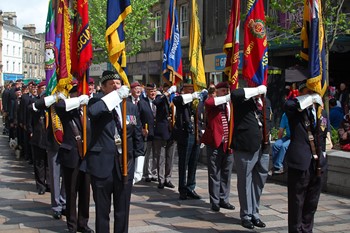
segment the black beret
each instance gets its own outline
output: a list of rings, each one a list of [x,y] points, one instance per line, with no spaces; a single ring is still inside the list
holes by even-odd
[[[109,80],[116,80],[114,79],[120,80],[120,76],[115,72],[107,70],[103,72],[101,80],[100,80],[102,84],[106,81]]]

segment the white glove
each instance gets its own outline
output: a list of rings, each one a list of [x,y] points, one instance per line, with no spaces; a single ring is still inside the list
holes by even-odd
[[[135,159],[135,169],[133,183],[134,184],[140,181],[141,181],[143,174],[144,161],[145,157],[144,156],[140,156]]]
[[[312,97],[313,103],[319,104],[322,108],[323,106],[323,102],[321,96],[319,94],[316,93],[311,95]]]
[[[197,92],[193,92],[192,94],[192,98],[195,99],[199,99],[199,93]]]
[[[80,104],[81,105],[87,105],[89,100],[89,96],[87,95],[81,95],[78,97]]]
[[[261,85],[257,87],[258,91],[258,94],[262,94],[265,95],[267,91],[267,87],[265,85]]]
[[[118,89],[117,92],[119,96],[119,97],[123,99],[123,98],[127,98],[129,95],[129,89],[126,85],[122,85],[124,86],[120,86],[122,87]]]
[[[57,96],[55,95],[52,95],[44,97],[45,106],[48,108],[49,107],[56,102],[57,98]]]
[[[256,96],[260,94],[266,94],[266,86],[262,85],[259,85],[261,86],[250,88],[244,88],[245,95],[245,99],[250,99],[252,97]]]
[[[217,97],[214,98],[214,100],[215,106],[216,106],[226,103],[230,101],[230,96],[231,96],[229,93],[228,95]]]
[[[308,95],[297,96],[296,99],[298,100],[299,104],[301,110],[303,110],[308,107],[312,105],[313,103],[313,98],[312,96],[307,94]]]
[[[69,98],[64,100],[66,109],[67,113],[68,112],[79,107],[80,107],[80,102],[79,97],[71,97],[73,98]]]
[[[60,92],[57,92],[55,93],[58,100],[62,99],[63,100],[67,98],[64,94]]]
[[[177,89],[178,88],[174,85],[170,87],[167,91],[169,94],[175,93]]]

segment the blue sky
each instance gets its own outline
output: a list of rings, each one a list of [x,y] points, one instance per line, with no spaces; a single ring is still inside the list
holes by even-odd
[[[16,12],[17,18],[17,26],[21,28],[27,24],[35,24],[36,28],[36,33],[40,33],[45,31],[45,26],[47,14],[48,4],[49,0],[0,0],[0,9],[4,12]]]

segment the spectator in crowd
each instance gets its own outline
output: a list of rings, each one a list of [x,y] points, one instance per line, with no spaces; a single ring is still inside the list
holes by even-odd
[[[342,108],[341,107],[337,105],[337,100],[334,98],[333,98],[329,100],[329,108],[330,122],[331,126],[335,129],[338,129],[344,117],[344,113]]]
[[[350,151],[350,113],[349,113],[345,115],[340,125],[338,130],[339,138],[339,142],[341,149],[346,151]]]
[[[339,87],[339,90],[336,96],[338,101],[340,101],[341,105],[343,109],[344,113],[345,114],[349,113],[349,105],[348,107],[349,101],[349,92],[345,83],[341,83]]]
[[[288,119],[285,113],[283,113],[280,123],[280,125],[278,133],[278,138],[275,142],[272,148],[272,160],[273,168],[269,171],[269,175],[276,175],[283,174],[285,171],[284,166],[283,164],[286,151],[288,148],[290,141],[290,131],[289,126]],[[285,130],[286,134],[284,136],[284,132]]]

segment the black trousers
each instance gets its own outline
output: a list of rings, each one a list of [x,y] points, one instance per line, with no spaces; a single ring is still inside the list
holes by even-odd
[[[90,194],[90,175],[84,172],[79,170],[79,167],[75,168],[69,168],[63,166],[63,175],[66,194],[66,213],[67,225],[68,229],[76,231],[77,228],[82,229],[87,229],[88,225],[89,214]],[[77,213],[76,202],[78,196],[78,215]]]
[[[113,194],[114,218],[114,233],[128,233],[128,228],[130,203],[132,184],[132,179],[129,179],[127,184],[123,184],[123,183],[115,168],[114,168],[112,172],[108,177],[104,178],[99,178],[91,175],[91,181],[93,192],[93,197],[95,202],[96,216],[96,233],[109,233],[110,231],[109,223],[110,221],[109,215],[111,210],[111,206],[112,196]]]
[[[317,207],[322,187],[322,181],[324,174],[320,177],[316,175],[313,162],[311,162],[310,168],[305,171],[297,170],[299,169],[288,168],[288,232],[291,233],[303,232],[304,233],[308,232],[312,232],[314,221],[314,217]]]
[[[36,184],[36,187],[38,192],[43,191],[45,191],[49,184],[48,183],[49,178],[48,176],[47,155],[46,150],[34,145],[31,146],[32,150],[33,158],[34,172]]]

